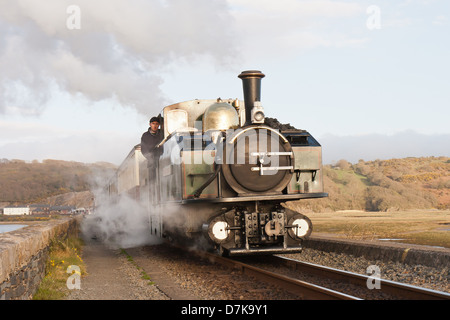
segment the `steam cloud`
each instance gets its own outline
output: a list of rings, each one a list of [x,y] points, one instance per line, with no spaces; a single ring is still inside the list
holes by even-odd
[[[95,199],[95,208],[93,214],[86,216],[81,225],[81,231],[85,237],[96,239],[113,248],[127,248],[160,243],[160,239],[151,235],[148,222],[149,214],[146,207],[141,203],[125,194],[118,197],[110,197],[107,192],[106,186],[111,178],[111,171],[107,170],[97,170],[91,177],[90,185]]]
[[[156,0],[152,1],[136,0],[123,1],[119,0],[28,0],[14,1],[0,0],[0,86],[0,114],[12,109],[23,114],[40,114],[53,89],[58,89],[74,95],[81,95],[91,101],[115,99],[123,106],[132,107],[144,114],[157,110],[168,101],[159,87],[162,83],[161,72],[170,71],[169,64],[175,61],[189,61],[210,56],[217,65],[225,65],[231,62],[233,32],[230,28],[231,16],[228,11],[226,0]],[[66,10],[71,4],[80,8],[80,29],[71,29],[66,26],[71,16]]]
[[[159,238],[155,237],[150,234],[148,222],[148,214],[145,207],[130,197],[124,195],[116,202],[109,201],[104,198],[99,201],[100,203],[93,214],[85,218],[82,224],[82,231],[85,236],[97,239],[114,248],[127,248],[160,243]]]

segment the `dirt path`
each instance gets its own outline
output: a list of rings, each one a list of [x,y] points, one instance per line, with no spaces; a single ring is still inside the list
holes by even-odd
[[[83,259],[86,265],[87,275],[81,278],[81,290],[72,290],[66,299],[69,300],[139,300],[146,299],[157,300],[168,299],[166,295],[160,291],[156,285],[149,285],[149,281],[142,279],[142,274],[132,263],[127,260],[126,256],[120,253],[120,250],[108,248],[99,241],[91,239],[85,239],[85,245],[83,249]]]

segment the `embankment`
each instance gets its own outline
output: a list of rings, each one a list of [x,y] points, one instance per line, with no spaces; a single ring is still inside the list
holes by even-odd
[[[323,238],[319,236],[313,236],[304,243],[304,247],[323,251],[350,254],[356,257],[363,257],[370,260],[376,260],[398,262],[413,265],[421,265],[439,268],[444,268],[450,266],[450,252],[448,248],[426,246],[403,243],[388,243],[380,241],[373,241],[355,240],[341,239]]]
[[[0,300],[24,300],[31,299],[33,294],[35,293],[45,273],[45,265],[48,255],[49,247],[53,239],[63,239],[72,234],[76,234],[78,230],[78,222],[76,218],[68,217],[60,217],[62,218],[36,223],[32,223],[28,226],[15,231],[0,234]]]

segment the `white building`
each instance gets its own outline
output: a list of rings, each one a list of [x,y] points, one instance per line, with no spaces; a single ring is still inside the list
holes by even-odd
[[[30,215],[30,208],[28,207],[16,207],[8,206],[3,209],[3,214],[6,215]]]

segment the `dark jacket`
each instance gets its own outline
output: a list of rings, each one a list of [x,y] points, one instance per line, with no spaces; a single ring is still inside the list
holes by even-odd
[[[159,129],[156,133],[152,134],[150,131],[150,127],[146,133],[145,131],[141,138],[141,151],[144,156],[149,160],[153,159],[152,158],[152,155],[155,148],[163,139],[163,133]]]

